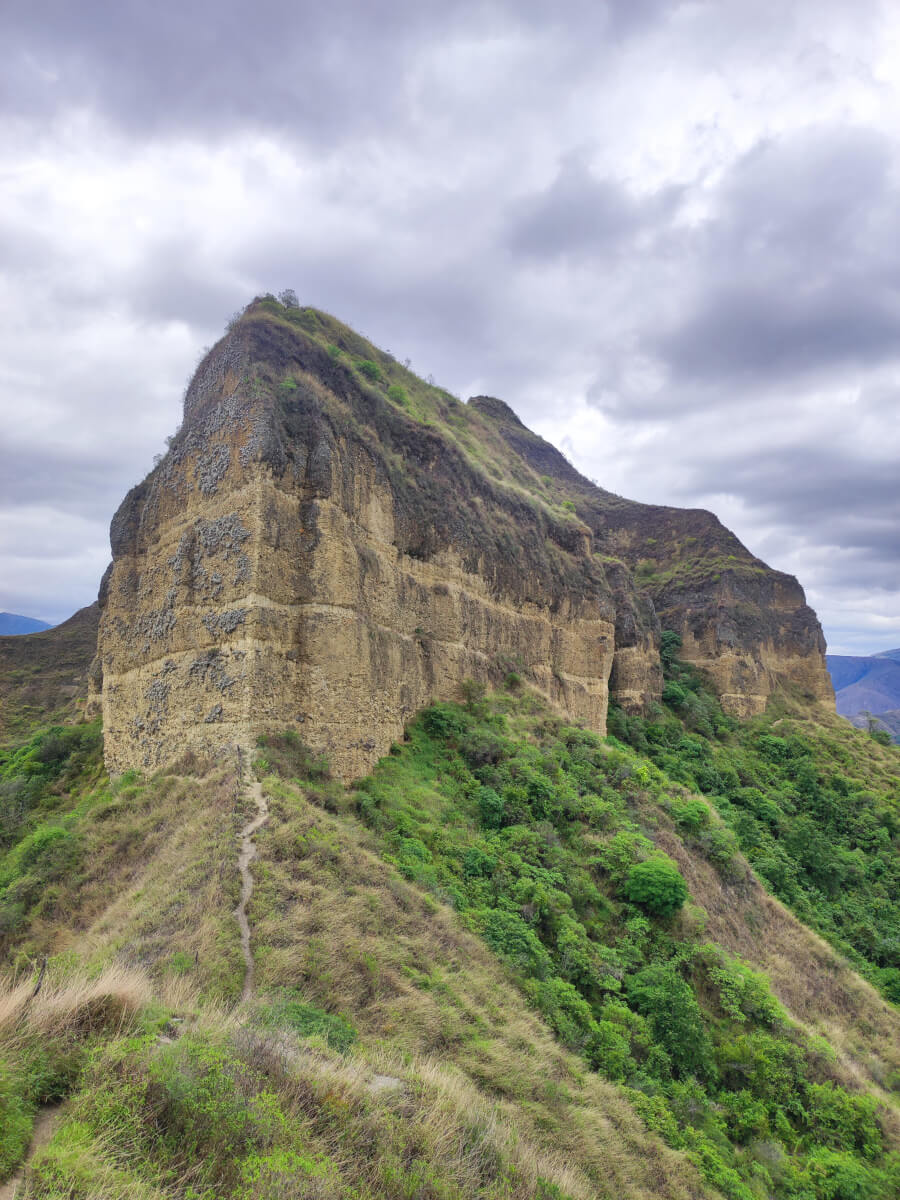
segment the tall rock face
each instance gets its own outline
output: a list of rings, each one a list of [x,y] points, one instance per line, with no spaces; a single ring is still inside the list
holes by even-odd
[[[190,748],[204,752],[253,743],[259,733],[292,727],[346,779],[364,773],[390,746],[414,712],[433,699],[457,697],[466,678],[496,685],[513,672],[546,694],[568,717],[603,732],[610,695],[629,708],[643,707],[660,696],[659,619],[684,631],[687,654],[706,668],[735,711],[755,711],[780,677],[794,680],[819,699],[829,696],[819,628],[796,582],[765,569],[708,515],[631,505],[589,484],[498,401],[481,396],[467,405],[423,382],[325,313],[257,301],[201,364],[186,397],[184,422],[164,460],[124,501],[111,526],[113,561],[101,588],[102,615],[92,684],[95,704],[102,704],[107,763],[112,770],[160,765]],[[709,528],[740,564],[718,571],[718,579],[680,579],[669,570],[695,525],[706,542]],[[648,538],[655,538],[651,572],[642,557]]]

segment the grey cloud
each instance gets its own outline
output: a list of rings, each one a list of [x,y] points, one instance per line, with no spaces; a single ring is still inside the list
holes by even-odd
[[[820,372],[832,366],[872,364],[895,359],[900,347],[900,299],[891,288],[879,293],[874,291],[871,277],[850,280],[837,278],[821,288],[785,280],[773,285],[749,280],[709,287],[690,316],[676,331],[651,343],[676,379],[707,380],[730,386],[740,382],[779,378],[806,371]]]
[[[883,137],[866,129],[816,128],[762,143],[734,165],[719,190],[716,215],[684,242],[689,302],[685,314],[661,334],[645,330],[646,345],[668,366],[673,382],[755,383],[844,366],[870,365],[897,358],[900,343],[900,192],[895,174],[896,154]]]
[[[0,437],[0,459],[5,464],[0,480],[0,506],[11,510],[24,506],[52,506],[64,511],[76,511],[85,518],[108,522],[109,516],[124,495],[123,485],[129,467],[134,471],[138,464],[122,464],[121,453],[110,445],[106,454],[91,452],[83,455],[41,445],[23,446],[9,443]],[[134,477],[127,482],[126,489],[138,480]]]
[[[634,236],[643,229],[666,225],[676,208],[682,189],[672,186],[646,199],[633,197],[618,181],[596,177],[578,156],[571,156],[562,164],[554,181],[544,192],[519,202],[512,214],[509,242],[511,249],[539,259],[570,255],[579,256],[627,251]]]
[[[281,0],[257,0],[251,10],[239,0],[207,0],[154,7],[139,0],[83,0],[7,0],[0,18],[0,36],[6,49],[0,103],[6,112],[49,115],[68,106],[94,108],[121,126],[157,134],[194,128],[228,136],[238,129],[273,128],[320,145],[348,133],[360,138],[386,121],[405,124],[410,116],[409,71],[423,47],[439,47],[460,32],[484,35],[500,29],[567,30],[574,21],[594,54],[604,41],[630,36],[674,11],[661,0],[611,0],[607,4],[577,0],[554,10],[536,2],[516,3],[511,0],[388,0],[363,4],[356,0],[333,0],[327,5]]]
[[[883,592],[900,592],[900,490],[897,486],[897,462],[843,451],[813,429],[804,445],[771,448],[761,436],[756,444],[748,443],[743,454],[716,454],[713,444],[697,462],[680,490],[688,496],[732,494],[740,497],[754,525],[780,528],[808,546],[823,547],[817,563],[820,578],[838,592],[851,581],[854,587]]]

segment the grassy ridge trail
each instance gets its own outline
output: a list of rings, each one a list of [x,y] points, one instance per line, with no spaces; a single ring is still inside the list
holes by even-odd
[[[238,865],[242,882],[240,902],[234,912],[240,928],[241,949],[245,964],[245,975],[241,998],[244,1003],[252,997],[254,976],[254,964],[250,946],[250,931],[247,916],[247,908],[253,893],[254,884],[250,866],[258,851],[253,837],[269,818],[269,808],[261,783],[251,777],[249,784],[249,790],[257,806],[257,815],[243,827],[238,836],[241,844],[238,860]]]

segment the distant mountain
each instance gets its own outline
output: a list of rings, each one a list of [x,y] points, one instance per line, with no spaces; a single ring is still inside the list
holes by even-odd
[[[869,728],[870,720],[874,721],[875,727],[887,731],[895,743],[900,744],[900,709],[892,711],[869,715],[857,714],[849,718],[852,724],[858,728],[864,729]]]
[[[0,636],[21,635],[44,631],[52,627],[49,623],[22,615],[5,612],[0,612]]]
[[[878,718],[881,726],[888,729],[896,740],[900,735],[900,648],[869,656],[851,656],[827,655],[826,660],[835,690],[837,712],[851,719],[857,726],[864,726],[867,720],[860,714],[869,714]]]

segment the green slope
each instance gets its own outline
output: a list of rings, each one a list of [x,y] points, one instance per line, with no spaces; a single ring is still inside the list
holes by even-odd
[[[94,727],[44,733],[0,761],[3,795],[17,797],[0,864],[0,921],[7,962],[22,968],[48,951],[56,1017],[0,995],[0,1112],[17,1132],[6,1165],[21,1153],[36,1104],[62,1094],[71,1097],[55,1137],[36,1162],[30,1195],[301,1196],[784,1197],[799,1200],[889,1200],[899,1187],[896,1093],[900,1080],[897,1015],[838,956],[763,891],[737,846],[739,837],[763,865],[739,815],[755,805],[799,890],[785,897],[840,945],[846,904],[866,915],[885,946],[896,894],[875,875],[849,873],[830,894],[814,871],[820,853],[896,868],[896,752],[843,725],[813,725],[790,707],[740,728],[727,721],[667,641],[670,707],[647,722],[616,715],[617,742],[565,725],[511,676],[506,693],[428,708],[371,776],[346,789],[292,737],[272,734],[257,761],[272,812],[261,833],[250,916],[258,993],[250,1009],[233,1008],[241,986],[234,833],[246,817],[244,793],[227,766],[187,761],[149,779],[104,776]],[[891,968],[847,942],[863,967],[889,992]],[[122,970],[88,1000],[77,973]],[[809,828],[811,813],[835,838],[805,857]]]

